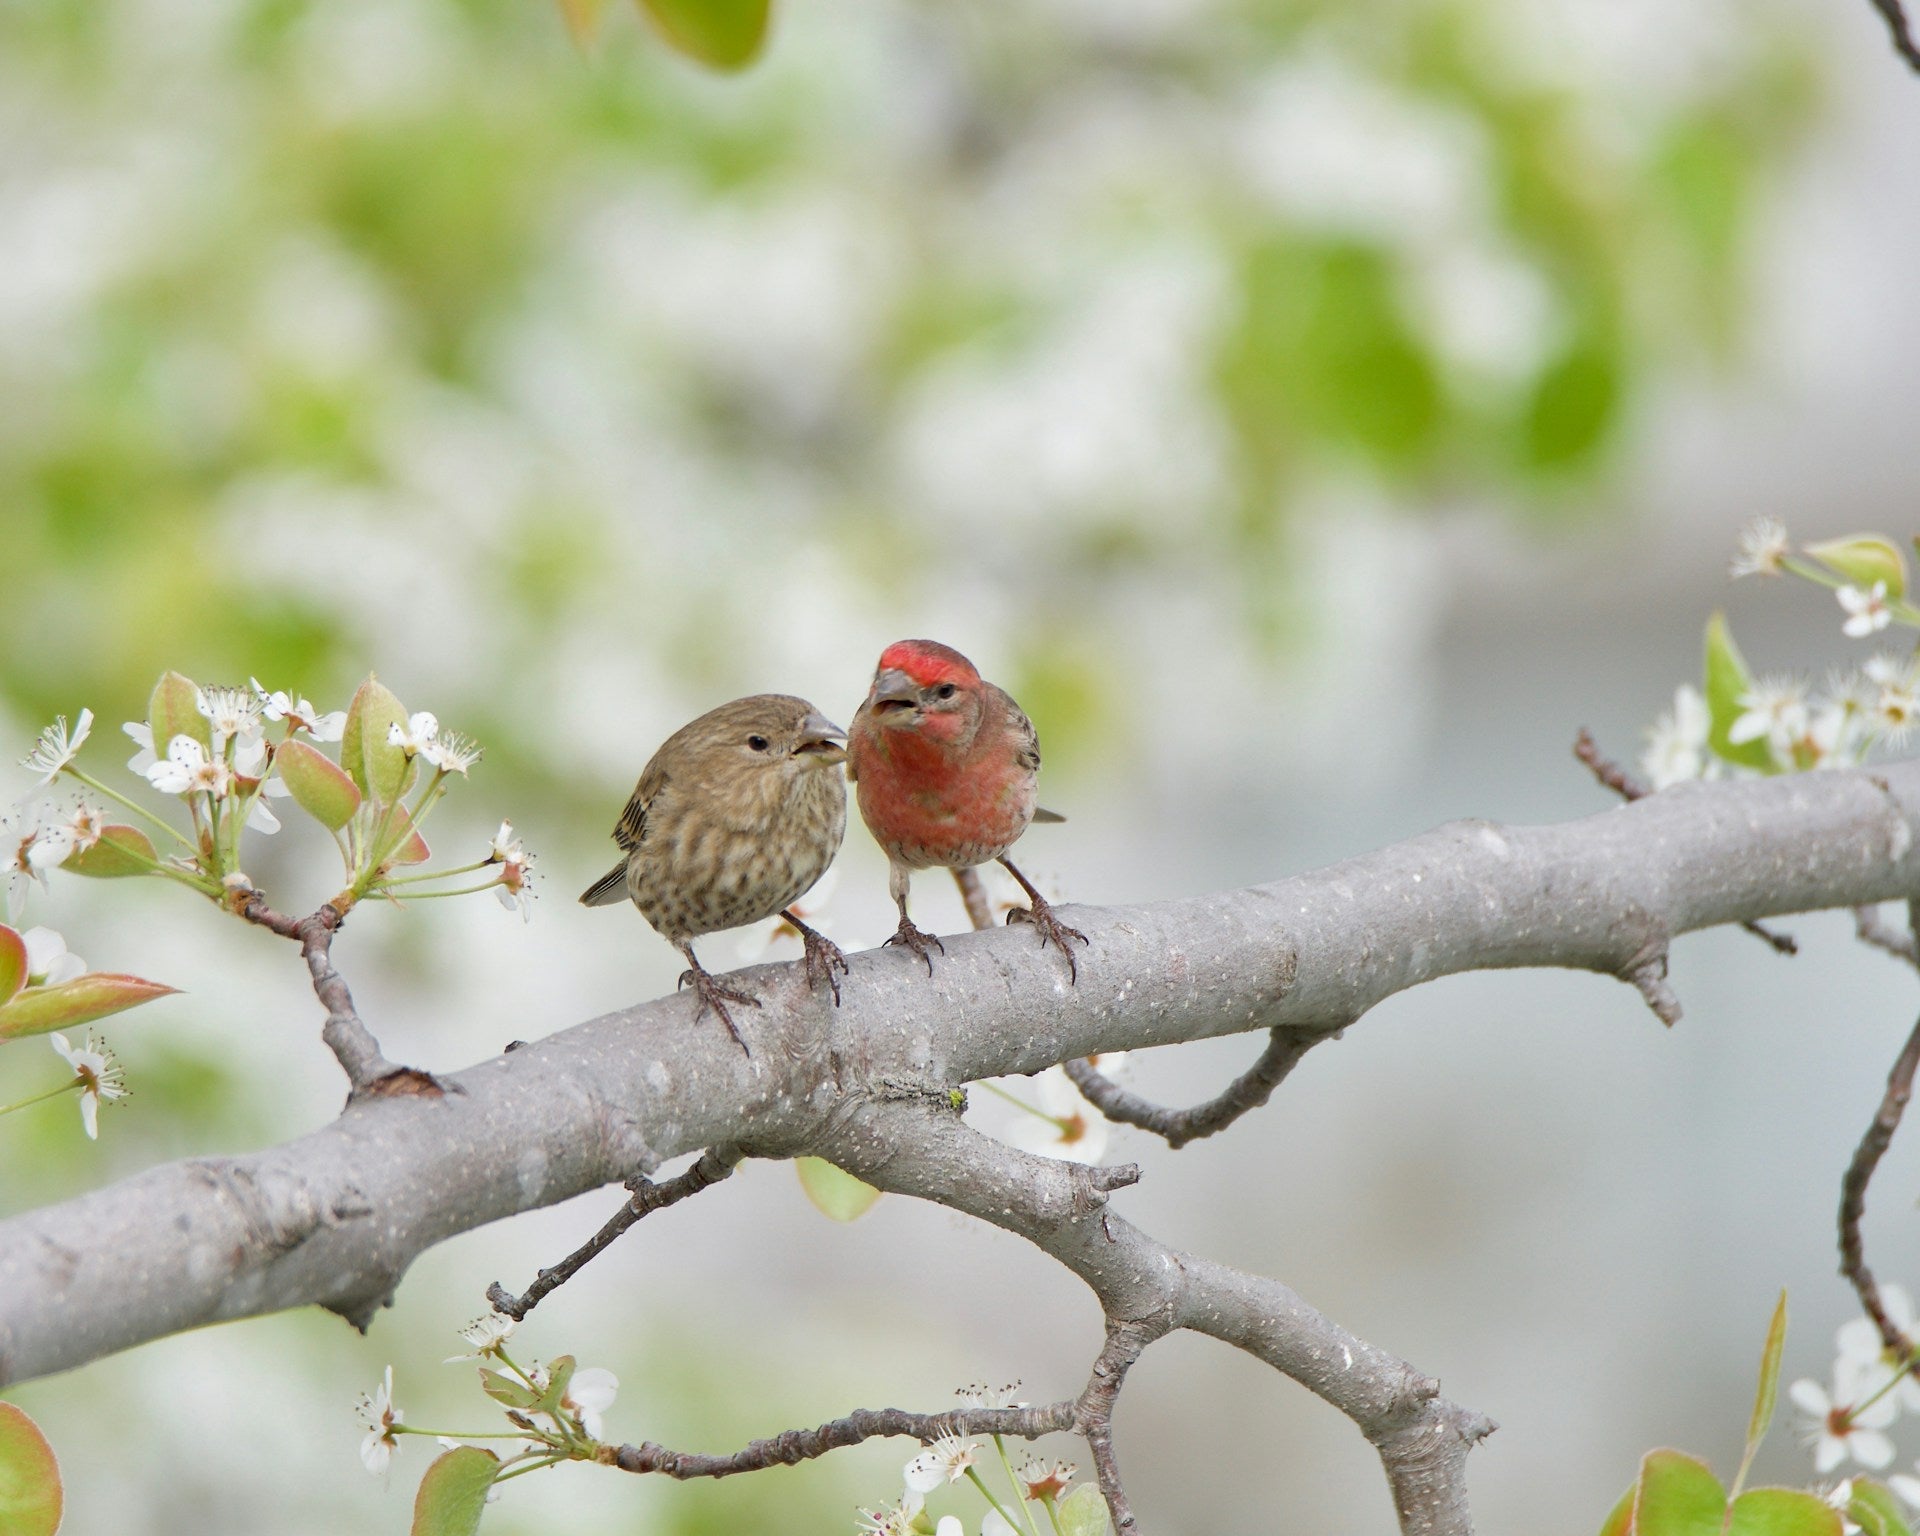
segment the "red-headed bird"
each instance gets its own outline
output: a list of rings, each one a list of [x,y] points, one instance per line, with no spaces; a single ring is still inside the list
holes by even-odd
[[[927,640],[901,640],[883,651],[867,698],[855,715],[848,738],[848,777],[854,781],[861,816],[890,860],[889,889],[900,911],[900,926],[890,940],[914,950],[932,971],[929,949],[945,947],[910,921],[907,901],[912,870],[939,866],[959,870],[998,860],[1031,899],[1030,918],[1044,944],[1052,941],[1066,954],[1073,979],[1078,970],[1068,939],[1088,943],[1085,935],[1059,921],[1049,904],[1005,855],[1033,820],[1061,821],[1054,813],[1035,809],[1040,748],[1033,724],[1005,691],[983,679],[969,660],[946,645]]]
[[[582,904],[598,907],[630,898],[654,929],[680,949],[691,967],[679,980],[693,985],[699,999],[696,1020],[712,1007],[744,1050],[748,1049],[725,1006],[728,1001],[760,1006],[753,994],[724,986],[702,967],[691,946],[693,938],[780,914],[803,935],[808,985],[827,981],[840,1001],[834,970],[848,969],[839,948],[786,909],[819,880],[840,846],[846,822],[846,793],[838,765],[845,761],[844,733],[802,698],[759,694],[730,702],[702,715],[673,734],[649,760],[613,832],[624,858],[580,897]]]

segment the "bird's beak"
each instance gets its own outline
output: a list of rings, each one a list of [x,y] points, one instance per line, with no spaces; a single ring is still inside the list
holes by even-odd
[[[845,731],[814,711],[802,721],[800,742],[795,754],[815,760],[827,767],[845,761]]]
[[[886,669],[877,673],[871,689],[870,700],[876,712],[884,714],[892,709],[917,707],[920,701],[920,689],[911,677],[897,669]]]

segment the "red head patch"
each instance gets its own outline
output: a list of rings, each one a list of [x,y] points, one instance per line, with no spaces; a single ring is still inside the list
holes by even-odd
[[[978,683],[979,675],[971,662],[959,652],[939,642],[921,639],[897,641],[887,647],[879,659],[879,670],[894,669],[903,672],[922,687],[949,681],[960,684]]]

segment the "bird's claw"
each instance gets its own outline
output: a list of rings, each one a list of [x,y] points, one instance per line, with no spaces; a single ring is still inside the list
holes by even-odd
[[[933,970],[929,950],[938,949],[944,956],[944,944],[937,936],[924,932],[903,917],[897,932],[885,941],[886,945],[898,944],[907,947],[922,959],[930,977]]]
[[[1077,939],[1082,945],[1090,945],[1090,941],[1083,932],[1066,924],[1057,918],[1050,903],[1035,894],[1030,896],[1031,909],[1014,908],[1009,911],[1006,918],[1007,924],[1030,923],[1038,931],[1043,949],[1049,941],[1061,949],[1069,962],[1070,982],[1077,983],[1077,965],[1068,940]]]
[[[710,1009],[718,1015],[735,1041],[747,1055],[751,1056],[751,1050],[735,1025],[725,1005],[729,1001],[743,1003],[757,1008],[761,1006],[760,999],[750,993],[724,986],[705,970],[695,967],[683,972],[679,979],[679,986],[693,985],[698,1000],[695,1017],[696,1024]]]
[[[835,1005],[839,1006],[841,1000],[839,983],[833,972],[849,973],[850,967],[844,954],[835,943],[816,931],[807,928],[803,933],[805,975],[809,989],[815,988],[824,980],[831,989]]]

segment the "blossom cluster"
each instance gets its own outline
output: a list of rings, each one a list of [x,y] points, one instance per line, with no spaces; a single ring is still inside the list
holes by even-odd
[[[67,808],[27,801],[0,818],[0,865],[9,917],[16,911],[28,886],[59,866],[90,875],[153,875],[184,883],[237,908],[254,892],[241,861],[242,832],[273,834],[283,825],[272,803],[290,800],[334,835],[349,883],[333,901],[342,910],[369,894],[418,898],[492,889],[506,907],[530,916],[532,857],[505,821],[481,860],[428,874],[398,873],[431,858],[420,828],[455,776],[464,778],[482,754],[473,738],[443,728],[431,711],[408,712],[391,692],[369,676],[346,709],[322,712],[305,697],[251,680],[248,688],[201,685],[170,671],[153,688],[148,718],[121,727],[137,749],[126,766],[153,791],[179,799],[188,819],[184,830],[84,772],[75,763],[93,728],[92,710],[81,710],[72,729],[63,715],[42,734],[23,764],[38,775],[40,791],[63,775],[134,814],[142,824],[114,824],[85,793]],[[484,873],[484,879],[456,889],[418,890],[418,881]],[[337,743],[337,761],[318,747]]]
[[[1871,1472],[1882,1472],[1896,1461],[1896,1448],[1888,1432],[1905,1415],[1920,1414],[1920,1384],[1911,1373],[1914,1356],[1898,1357],[1886,1348],[1877,1325],[1863,1316],[1843,1324],[1836,1334],[1836,1353],[1829,1386],[1805,1378],[1792,1382],[1787,1395],[1804,1416],[1803,1427],[1819,1475],[1830,1474],[1848,1461]],[[1891,1284],[1880,1287],[1881,1300],[1892,1323],[1910,1339],[1920,1334],[1910,1297],[1902,1287]],[[1886,1478],[1887,1485],[1908,1505],[1920,1510],[1920,1477],[1896,1473]]]
[[[604,1432],[604,1417],[615,1401],[619,1383],[614,1373],[599,1367],[577,1368],[572,1356],[562,1356],[545,1365],[535,1362],[523,1368],[510,1358],[505,1346],[518,1325],[511,1317],[493,1311],[459,1330],[470,1351],[449,1358],[446,1364],[480,1360],[483,1391],[506,1408],[511,1428],[497,1433],[449,1436],[405,1423],[405,1414],[395,1400],[391,1365],[373,1393],[361,1395],[357,1409],[363,1432],[359,1455],[366,1469],[377,1476],[388,1471],[402,1434],[434,1435],[446,1450],[486,1439],[510,1442],[507,1456],[498,1460],[494,1477],[568,1460],[592,1459]]]
[[[1040,1536],[1041,1527],[1031,1509],[1036,1504],[1045,1512],[1048,1531],[1062,1529],[1058,1509],[1077,1471],[1068,1461],[1027,1456],[1016,1471],[1000,1435],[989,1437],[1013,1494],[1004,1504],[986,1484],[980,1472],[986,1447],[982,1440],[956,1435],[938,1437],[903,1465],[903,1494],[894,1504],[858,1511],[857,1536],[967,1536],[963,1518],[949,1512],[932,1524],[926,1508],[928,1496],[965,1480],[987,1501],[979,1526],[979,1536]],[[1019,1382],[995,1388],[975,1383],[956,1392],[965,1409],[1023,1407],[1027,1404],[1014,1398]],[[1098,1497],[1096,1490],[1087,1489],[1085,1496]]]
[[[1761,775],[1859,765],[1877,745],[1904,745],[1920,720],[1920,654],[1877,653],[1858,668],[1834,670],[1819,687],[1791,674],[1751,675],[1720,615],[1708,623],[1704,690],[1682,684],[1670,708],[1649,731],[1640,766],[1655,790],[1686,780]],[[1891,541],[1871,534],[1795,548],[1778,520],[1761,518],[1746,530],[1731,568],[1734,576],[1791,574],[1832,589],[1843,614],[1842,632],[1849,638],[1866,639],[1896,625],[1920,630],[1920,611],[1906,602],[1906,558]]]

